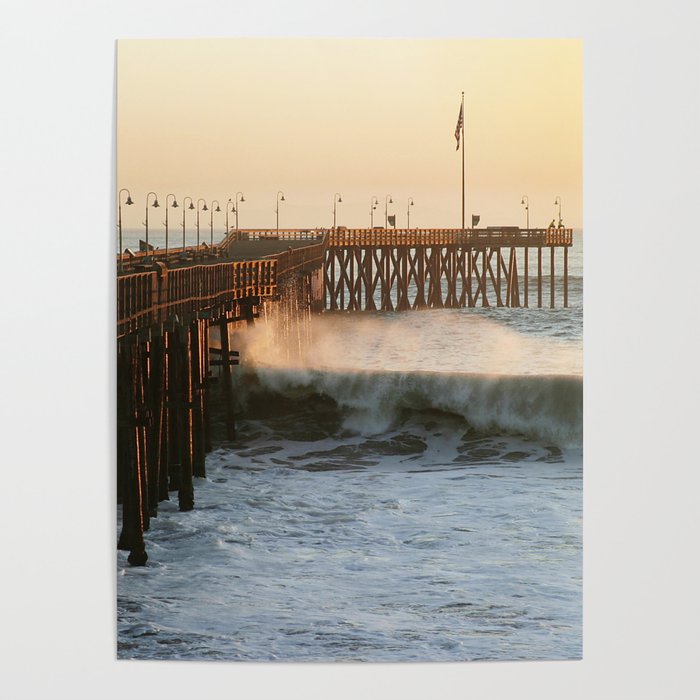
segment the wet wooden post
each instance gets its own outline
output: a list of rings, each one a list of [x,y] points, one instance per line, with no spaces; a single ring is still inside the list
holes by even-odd
[[[193,372],[191,346],[189,341],[191,336],[186,326],[181,326],[182,334],[179,338],[179,347],[181,374],[182,420],[180,433],[181,443],[181,462],[180,483],[178,491],[179,510],[183,512],[192,510],[194,506],[193,467],[194,458],[193,451],[193,409],[194,405],[193,386]]]
[[[481,285],[482,303],[482,307],[488,307],[489,305],[486,295],[486,277],[488,264],[487,263],[487,256],[486,247],[483,248],[482,255],[482,262]]]
[[[189,351],[192,387],[191,391],[192,411],[192,433],[193,475],[197,477],[205,477],[204,425],[203,404],[203,385],[201,371],[201,342],[200,333],[201,321],[193,320],[190,325],[189,334]]]
[[[235,428],[235,419],[233,401],[233,396],[230,355],[230,347],[228,329],[228,320],[224,314],[219,323],[221,350],[222,374],[223,392],[225,404],[226,420],[226,434],[227,440],[234,440],[236,435]]]
[[[507,280],[506,303],[508,307],[515,308],[520,307],[519,291],[517,269],[517,255],[515,247],[511,247],[509,257],[509,263],[507,273]]]
[[[340,310],[346,310],[345,301],[345,289],[347,258],[349,254],[349,249],[343,248],[338,251],[338,256],[340,269],[339,270],[341,278],[340,281]]]
[[[363,279],[362,256],[362,249],[359,247],[355,247],[354,252],[355,275],[354,282],[354,294],[357,311],[362,311],[362,285]]]
[[[524,306],[527,308],[529,305],[528,297],[529,269],[528,253],[529,249],[526,243],[524,249]]]
[[[471,248],[466,249],[467,261],[467,290],[468,306],[472,308],[475,304],[473,296],[472,280],[473,266],[472,252]]]
[[[178,491],[180,487],[182,466],[182,441],[180,437],[183,421],[181,366],[181,351],[179,337],[179,327],[176,323],[167,335],[168,351],[168,445],[167,449],[168,455],[168,491]]]
[[[202,373],[204,389],[203,400],[204,430],[204,440],[205,452],[208,453],[212,451],[211,427],[210,397],[211,382],[210,379],[210,345],[209,332],[210,326],[208,321],[203,322],[202,345],[202,351],[201,355],[202,363]]]
[[[330,283],[329,300],[329,306],[330,310],[337,310],[336,287],[335,275],[336,259],[336,253],[335,249],[330,249],[327,254],[328,254],[330,263],[329,266],[329,279]]]
[[[160,475],[163,467],[162,448],[163,415],[164,365],[164,351],[162,335],[159,330],[150,343],[148,354],[149,378],[149,394],[151,423],[151,435],[148,442],[149,448],[149,515],[153,517],[157,516],[158,503],[162,500],[161,495],[161,480]]]
[[[551,245],[550,250],[550,308],[555,308],[555,247]]]
[[[542,248],[540,245],[538,248],[538,308],[542,308]]]
[[[169,381],[170,374],[169,367],[170,358],[169,341],[169,333],[164,331],[162,337],[162,386],[160,448],[159,482],[158,487],[159,501],[169,500],[168,480],[170,457],[170,407],[171,397]]]
[[[374,271],[373,267],[374,253],[374,249],[369,249],[365,248],[364,255],[363,265],[365,280],[365,310],[376,311],[376,306],[373,295],[374,284],[373,286]]]
[[[141,475],[138,456],[139,440],[138,433],[139,429],[136,399],[136,390],[138,371],[138,358],[133,337],[121,342],[118,351],[118,366],[117,409],[119,438],[118,463],[121,472],[122,492],[122,528],[117,547],[121,550],[129,551],[128,561],[132,566],[144,566],[148,558],[145,548],[143,534],[146,529],[143,514]]]
[[[422,309],[426,308],[425,288],[426,266],[426,262],[425,258],[426,254],[426,249],[424,245],[416,248],[415,251],[417,261],[416,265],[417,271],[415,308]]]
[[[496,261],[497,269],[496,277],[497,303],[498,307],[504,306],[501,299],[501,273],[502,261],[501,250],[500,246],[496,249],[497,255],[497,263]]]
[[[568,246],[564,246],[564,301],[564,308],[568,308]]]
[[[149,342],[137,342],[136,349],[136,364],[135,368],[136,384],[135,412],[137,431],[137,461],[139,492],[139,497],[142,513],[144,532],[150,528],[150,507],[149,488],[151,480],[150,456],[149,452],[151,415],[148,392],[148,356]]]

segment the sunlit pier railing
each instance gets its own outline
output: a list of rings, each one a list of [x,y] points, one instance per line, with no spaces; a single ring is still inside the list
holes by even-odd
[[[226,262],[169,269],[163,265],[154,271],[138,272],[117,277],[117,328],[119,337],[165,321],[175,315],[182,316],[192,314],[230,302],[251,297],[269,297],[275,295],[277,280],[277,261],[273,259],[252,261]]]
[[[564,228],[524,229],[506,227],[504,228],[469,229],[398,229],[394,230],[378,229],[338,229],[328,232],[328,247],[375,246],[406,247],[417,246],[438,246],[459,245],[471,247],[496,246],[536,247],[541,246],[572,246],[573,230]]]

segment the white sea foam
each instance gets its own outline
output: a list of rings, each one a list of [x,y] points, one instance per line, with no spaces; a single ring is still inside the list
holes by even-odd
[[[582,384],[581,377],[477,375],[429,372],[346,372],[303,369],[281,369],[258,366],[249,370],[248,379],[239,384],[239,395],[261,390],[278,394],[288,398],[311,398],[315,393],[332,398],[340,408],[348,410],[345,426],[364,435],[380,434],[394,426],[403,410],[421,411],[434,409],[462,416],[473,428],[488,432],[520,433],[567,448],[582,446]]]

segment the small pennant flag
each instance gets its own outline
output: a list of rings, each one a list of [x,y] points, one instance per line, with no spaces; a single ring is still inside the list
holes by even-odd
[[[474,228],[477,226],[478,226],[480,219],[480,215],[472,215],[472,228]]]
[[[395,228],[396,226],[396,216],[394,215],[388,215],[388,224]]]
[[[456,150],[459,150],[460,142],[460,135],[463,124],[463,103],[460,108],[457,124],[455,131],[455,136],[457,143]]]

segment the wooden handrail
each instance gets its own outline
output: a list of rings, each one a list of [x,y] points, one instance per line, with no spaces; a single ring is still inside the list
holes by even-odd
[[[252,261],[241,261],[167,269],[164,265],[160,270],[120,275],[117,279],[117,321],[118,337],[166,320],[175,314],[186,314],[204,310],[226,302],[254,296],[271,296],[276,293],[277,277],[277,259],[264,259]]]

